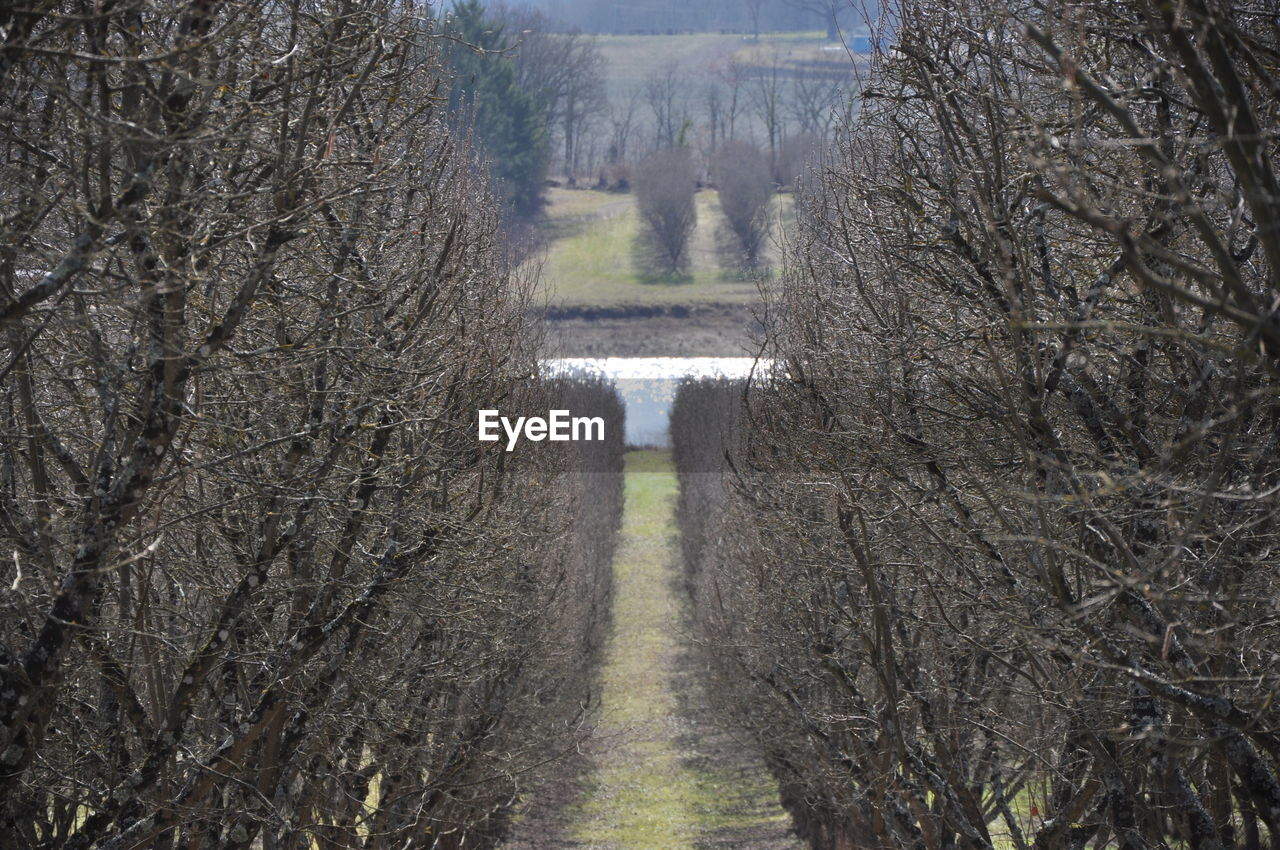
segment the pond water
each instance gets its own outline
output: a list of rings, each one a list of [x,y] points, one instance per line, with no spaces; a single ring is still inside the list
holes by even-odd
[[[626,414],[625,441],[629,446],[669,447],[670,443],[668,423],[675,392],[680,382],[687,378],[713,377],[734,379],[743,378],[767,366],[767,362],[747,357],[651,357],[637,358],[608,357],[604,358],[564,358],[543,360],[542,365],[548,374],[597,375],[613,382],[624,402]]]

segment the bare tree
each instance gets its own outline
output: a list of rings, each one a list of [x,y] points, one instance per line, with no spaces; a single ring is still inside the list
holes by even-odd
[[[606,600],[609,522],[592,503],[616,504],[616,476],[579,477],[568,454],[483,451],[474,432],[477,407],[545,408],[557,391],[537,381],[528,288],[506,263],[495,204],[440,115],[443,83],[434,34],[401,4],[121,3],[95,6],[54,3],[8,27],[0,64],[3,232],[0,255],[0,543],[9,555],[0,571],[0,841],[21,848],[474,846],[493,843],[525,780],[579,719],[589,692],[590,644]],[[562,544],[581,533],[602,539],[578,552]]]
[[[730,141],[721,146],[714,163],[714,173],[721,209],[740,249],[742,264],[749,269],[757,269],[761,251],[770,229],[770,203],[774,194],[772,177],[768,163],[757,147],[741,141]]]
[[[731,57],[726,63],[718,68],[717,76],[724,88],[725,94],[723,98],[722,119],[724,130],[723,134],[724,138],[732,139],[736,137],[737,122],[746,104],[746,93],[745,88],[750,75],[750,70],[741,60]]]
[[[600,120],[607,105],[604,56],[589,38],[576,31],[563,31],[541,12],[525,7],[515,9],[501,8],[498,13],[507,23],[507,30],[516,34],[517,44],[514,54],[521,87],[533,95],[546,117],[547,122],[559,135],[564,175],[572,180],[578,168],[583,139]]]
[[[808,172],[821,164],[825,151],[830,145],[830,140],[826,142],[820,137],[804,133],[792,133],[781,145],[772,171],[773,179],[778,186],[795,190],[801,187]]]
[[[1264,58],[1277,50],[1269,16],[1249,4],[1017,3],[997,11],[983,2],[901,4],[894,54],[880,58],[857,120],[800,201],[802,228],[792,247],[773,352],[782,368],[747,391],[743,430],[693,566],[702,627],[715,649],[716,694],[766,751],[797,821],[814,847],[1263,848],[1280,837],[1275,587],[1280,514],[1274,331],[1279,250],[1272,256],[1277,113]]]
[[[853,76],[845,66],[838,65],[833,68],[809,69],[805,72],[797,74],[793,80],[787,107],[800,133],[810,135],[825,140],[829,139],[833,128],[846,113],[846,103],[853,98],[852,88]]]
[[[610,131],[610,142],[608,159],[611,164],[626,161],[634,129],[636,111],[639,107],[640,92],[632,90],[626,99],[619,103],[614,103],[609,109]]]
[[[655,149],[671,148],[675,146],[687,119],[688,94],[685,76],[676,64],[668,63],[663,69],[654,72],[646,79],[643,89],[644,102],[649,108],[652,117]]]
[[[759,42],[761,13],[766,0],[742,0],[751,24],[751,30],[753,37],[753,41]]]
[[[713,156],[721,140],[725,137],[723,93],[720,84],[713,82],[704,87],[704,101],[706,112],[706,123],[709,135],[705,152],[707,156]]]
[[[777,150],[785,135],[785,100],[786,80],[783,69],[783,61],[779,49],[773,48],[767,65],[758,66],[752,70],[750,81],[749,96],[760,124],[764,127],[768,145],[769,160],[771,164],[776,162]]]
[[[641,162],[635,169],[634,186],[642,228],[639,244],[651,255],[653,264],[664,274],[677,274],[686,268],[689,260],[688,248],[697,220],[695,195],[697,188],[696,171],[691,151],[683,146],[658,151]]]
[[[850,5],[848,0],[784,0],[787,4],[798,10],[816,15],[821,17],[826,28],[826,36],[829,41],[836,41],[839,37],[839,14],[842,8],[846,8]]]

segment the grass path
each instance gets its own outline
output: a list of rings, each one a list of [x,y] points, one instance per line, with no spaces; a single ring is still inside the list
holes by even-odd
[[[518,824],[509,848],[589,847],[604,850],[706,850],[710,848],[752,848],[756,850],[798,850],[801,845],[789,835],[789,820],[777,802],[776,786],[760,762],[711,717],[702,688],[705,682],[688,639],[686,598],[679,587],[680,569],[674,512],[678,484],[668,451],[632,451],[626,456],[626,495],[620,544],[614,567],[613,627],[601,676],[601,710],[582,774],[573,783],[578,798]]]

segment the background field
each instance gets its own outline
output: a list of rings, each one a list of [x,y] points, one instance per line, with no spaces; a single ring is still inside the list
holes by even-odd
[[[713,73],[734,57],[748,64],[763,64],[771,60],[775,49],[785,67],[793,70],[813,62],[840,62],[848,67],[849,57],[841,43],[828,42],[822,32],[762,33],[757,43],[750,36],[707,33],[676,35],[593,35],[592,40],[608,62],[608,83],[611,93],[623,94],[642,85],[648,77],[675,63],[691,72]]]
[[[552,306],[690,304],[747,304],[760,300],[758,277],[736,267],[726,242],[728,235],[716,191],[707,188],[697,193],[698,224],[691,245],[689,274],[673,278],[647,274],[635,250],[641,226],[633,194],[552,188],[544,228],[548,241],[539,272],[548,302]],[[791,215],[790,197],[779,195],[774,204],[773,231],[761,272],[766,277],[776,270],[780,257],[779,237]]]

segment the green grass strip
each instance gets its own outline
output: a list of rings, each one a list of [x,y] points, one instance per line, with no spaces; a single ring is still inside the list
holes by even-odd
[[[702,760],[679,741],[683,727],[676,669],[684,644],[682,606],[686,604],[678,589],[679,556],[674,515],[678,484],[668,451],[632,451],[626,457],[625,503],[620,542],[614,565],[613,627],[601,680],[601,713],[596,733],[595,770],[589,778],[585,797],[575,809],[571,831],[575,840],[589,847],[691,849],[715,839],[713,833],[745,829],[786,818],[776,802],[776,788],[765,771],[748,779]]]

